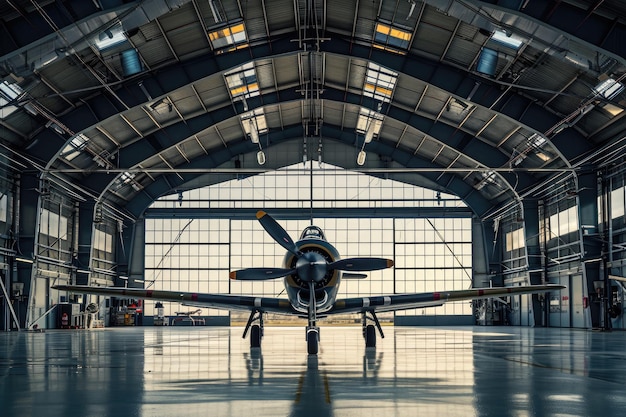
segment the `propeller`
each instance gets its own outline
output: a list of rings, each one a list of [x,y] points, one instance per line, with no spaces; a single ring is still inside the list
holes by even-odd
[[[289,235],[281,225],[277,223],[275,219],[263,211],[258,211],[256,216],[262,226],[274,240],[284,248],[296,256],[300,256],[301,252],[297,248],[294,242]]]
[[[294,273],[297,271],[293,269],[277,268],[248,268],[243,270],[233,271],[230,274],[230,279],[237,280],[263,280],[280,278]]]
[[[302,281],[307,282],[311,285],[321,282],[330,270],[338,270],[350,272],[359,271],[371,271],[389,268],[394,264],[392,260],[381,258],[348,258],[329,263],[323,255],[314,251],[302,253],[283,227],[273,218],[264,211],[258,211],[256,216],[263,227],[274,240],[284,248],[296,256],[295,269],[277,268],[249,268],[231,272],[230,278],[236,280],[265,280],[279,278],[296,273]],[[366,276],[358,274],[352,274],[360,278]]]
[[[393,266],[394,262],[391,260],[383,258],[346,258],[328,264],[328,269],[335,269],[345,271],[371,271],[389,268]]]

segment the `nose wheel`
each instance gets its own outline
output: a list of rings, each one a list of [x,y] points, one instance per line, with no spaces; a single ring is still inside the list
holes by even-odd
[[[307,351],[309,355],[317,355],[319,346],[318,347],[319,337],[319,329],[316,327],[313,328],[307,327],[307,332],[306,336],[307,344]]]

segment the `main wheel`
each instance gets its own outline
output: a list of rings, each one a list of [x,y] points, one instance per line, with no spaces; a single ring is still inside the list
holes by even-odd
[[[253,348],[257,348],[261,347],[261,333],[260,326],[258,325],[252,325],[250,329],[250,347]]]
[[[318,353],[318,335],[317,331],[313,330],[309,330],[307,334],[307,348],[308,354],[310,354],[314,355]]]
[[[366,348],[375,348],[376,346],[376,330],[375,326],[371,325],[367,325],[365,335]]]

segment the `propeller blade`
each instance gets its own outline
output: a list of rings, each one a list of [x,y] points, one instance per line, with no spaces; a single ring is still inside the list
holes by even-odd
[[[298,250],[294,242],[282,226],[273,218],[270,215],[263,211],[258,211],[256,215],[257,218],[263,227],[272,238],[285,249],[297,256],[301,254]]]
[[[342,274],[342,279],[349,279],[347,280],[354,279],[363,279],[367,278],[367,274],[349,273],[347,272]]]
[[[286,269],[282,268],[249,268],[241,270],[233,271],[230,274],[230,279],[237,280],[249,280],[247,281],[256,280],[260,281],[279,278],[295,273],[295,270]]]
[[[389,268],[394,265],[393,261],[385,258],[347,258],[329,264],[328,269],[335,269],[345,271],[371,271]]]

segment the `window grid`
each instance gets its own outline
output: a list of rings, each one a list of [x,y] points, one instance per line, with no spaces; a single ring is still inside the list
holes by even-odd
[[[471,218],[414,218],[402,219],[382,218],[313,218],[313,223],[323,229],[329,242],[335,246],[343,258],[356,257],[383,257],[395,260],[395,268],[369,272],[366,280],[343,280],[338,298],[400,293],[427,292],[470,288],[471,284]],[[276,297],[284,291],[283,279],[258,282],[230,281],[228,277],[230,271],[251,267],[281,267],[286,253],[263,229],[256,220],[147,218],[146,223],[146,280],[150,288]],[[457,197],[438,194],[434,191],[402,183],[338,169],[325,164],[322,169],[311,171],[290,168],[185,192],[182,208],[240,207],[253,208],[263,207],[271,213],[272,208],[335,207],[439,207],[464,205]],[[405,312],[397,314],[471,314],[470,303],[450,304],[441,307]],[[309,220],[277,220],[295,240],[303,229],[310,224]],[[163,197],[151,207],[179,207],[178,195]],[[175,313],[180,306],[166,307],[166,316]],[[146,314],[154,314],[153,303],[146,303]],[[228,314],[217,310],[209,310],[209,314]]]
[[[378,218],[321,218],[313,222],[324,230],[327,238],[337,249],[344,258],[373,256],[395,259],[396,268],[370,272],[366,280],[343,280],[338,298],[400,293],[426,292],[467,289],[471,283],[471,219],[400,219]],[[146,278],[153,289],[276,297],[284,290],[282,279],[257,282],[229,282],[228,275],[231,270],[252,267],[274,267],[282,265],[285,251],[271,239],[255,220],[193,219],[146,219]],[[396,313],[401,315],[422,314],[428,315],[471,314],[470,303],[450,303],[440,307]],[[281,220],[281,224],[293,238],[298,238],[300,231],[310,223],[304,220]],[[176,304],[166,305],[165,314],[169,316],[186,309]],[[146,302],[146,315],[154,315],[154,302]],[[209,315],[223,315],[228,313],[218,310],[209,310]],[[186,222],[195,226],[185,228]]]

